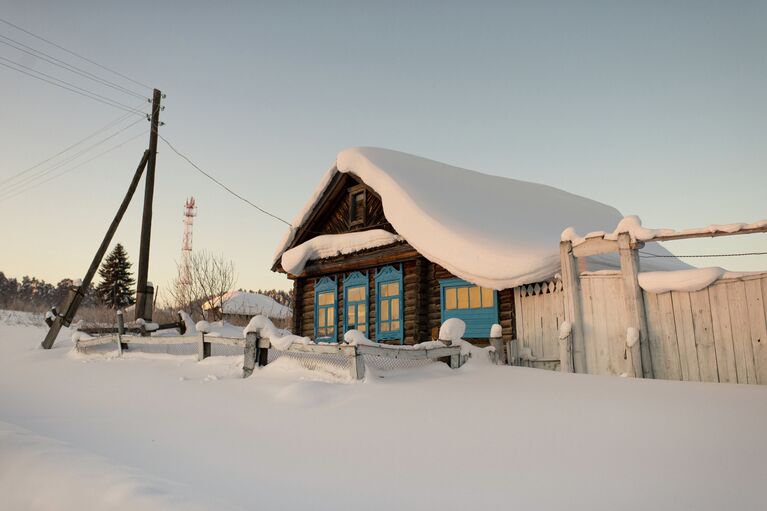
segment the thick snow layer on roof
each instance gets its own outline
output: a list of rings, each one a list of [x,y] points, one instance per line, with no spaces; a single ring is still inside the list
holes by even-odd
[[[223,314],[246,315],[250,316],[261,315],[273,318],[282,318],[289,317],[292,313],[290,308],[278,303],[271,297],[257,293],[238,291],[231,291],[223,296]],[[209,303],[205,308],[209,308]]]
[[[336,171],[356,175],[381,196],[386,217],[400,235],[429,260],[441,265],[457,276],[481,286],[502,289],[544,280],[554,275],[560,267],[558,240],[564,226],[570,225],[583,232],[611,228],[623,218],[619,211],[610,206],[545,185],[485,174],[448,165],[431,160],[387,149],[365,147],[344,150],[337,155],[336,167],[327,172],[305,207],[294,220],[293,225],[298,227],[308,218]],[[290,229],[275,254],[275,260],[282,256],[294,236],[295,229]],[[617,258],[603,257],[605,267],[617,267]],[[673,267],[673,262],[665,261],[656,264]]]
[[[322,235],[311,239],[285,252],[282,256],[282,267],[289,273],[296,275],[300,274],[303,270],[307,261],[325,258],[388,245],[402,241],[401,237],[381,229],[374,229],[359,232],[331,235]]]

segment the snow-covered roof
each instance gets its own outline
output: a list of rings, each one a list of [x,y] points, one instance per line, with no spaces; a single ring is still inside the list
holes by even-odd
[[[277,302],[271,297],[257,293],[238,291],[230,291],[223,296],[223,314],[244,315],[252,316],[259,315],[263,315],[272,318],[282,318],[289,317],[292,313],[290,308]],[[212,308],[214,305],[209,302],[205,306],[206,309]]]
[[[335,165],[327,172],[281,242],[275,254],[276,262],[290,246],[298,229],[311,215],[337,172],[355,175],[380,195],[386,217],[400,236],[429,260],[442,266],[458,277],[482,286],[501,289],[548,279],[560,269],[558,240],[564,227],[570,226],[583,232],[614,227],[623,217],[616,208],[550,186],[486,174],[387,149],[364,147],[347,149],[338,153]],[[615,267],[618,260],[611,255],[595,257],[598,267]],[[674,259],[652,264],[665,266],[646,269],[677,269],[688,267]],[[664,248],[657,246],[655,252],[669,254]]]

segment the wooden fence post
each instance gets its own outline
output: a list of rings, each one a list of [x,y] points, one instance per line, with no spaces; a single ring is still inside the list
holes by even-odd
[[[364,379],[365,375],[365,369],[364,358],[362,354],[358,351],[356,345],[352,351],[352,355],[349,356],[350,372],[351,378],[356,380],[360,380]]]
[[[631,377],[642,377],[642,366],[639,339],[639,333],[634,327],[628,327],[627,331],[625,348],[626,358],[626,376]]]
[[[205,332],[200,332],[198,343],[198,361],[201,361],[211,356],[211,344],[205,341]]]
[[[570,373],[574,373],[572,346],[572,333],[563,338],[559,337],[560,372]]]
[[[508,365],[508,360],[505,348],[505,344],[503,340],[502,340],[500,328],[497,329],[491,328],[491,332],[490,343],[495,349],[495,363],[498,365]]]
[[[124,318],[122,309],[117,309],[117,346],[118,356],[122,356],[123,349],[128,346],[122,343],[122,336],[124,333]]]
[[[565,319],[571,323],[571,329],[574,373],[587,373],[587,368],[584,337],[583,336],[579,273],[573,252],[571,241],[562,241],[560,245],[560,256],[565,298]]]
[[[631,238],[629,233],[619,233],[618,241],[622,279],[628,315],[631,324],[625,326],[637,328],[639,335],[640,359],[641,371],[638,372],[637,377],[652,378],[653,374],[648,335],[643,293],[638,281],[639,264],[637,248],[631,248]]]
[[[251,376],[256,365],[259,350],[258,346],[259,340],[259,335],[255,332],[248,332],[246,336],[244,352],[243,377],[244,378]]]

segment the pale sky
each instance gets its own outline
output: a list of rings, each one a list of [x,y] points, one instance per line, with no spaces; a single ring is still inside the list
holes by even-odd
[[[0,17],[168,94],[161,133],[196,163],[255,203],[291,221],[342,148],[363,145],[386,147],[493,174],[549,184],[615,206],[625,214],[638,214],[649,227],[691,228],[715,223],[752,222],[767,217],[767,2],[268,2],[46,2],[32,0],[0,3]],[[0,184],[0,270],[11,276],[33,275],[51,281],[83,275],[123,195],[148,140],[145,135],[79,169],[9,199]],[[239,288],[288,288],[289,280],[270,271],[272,254],[286,227],[238,201],[202,177],[161,143],[157,166],[150,279],[162,288],[174,274],[180,254],[184,197],[195,195],[199,208],[194,231],[194,248],[212,250],[236,262]],[[0,66],[0,181],[33,166],[125,113]],[[767,251],[765,234],[671,243],[666,247],[679,254]],[[131,106],[141,103],[136,98],[104,88],[0,43],[0,57],[67,80]],[[152,92],[87,64],[2,23],[0,34],[41,50],[143,94]],[[142,186],[116,235],[137,265]],[[767,256],[685,261],[698,265],[720,265],[734,270],[767,269]],[[142,121],[76,161],[72,165],[149,128]]]

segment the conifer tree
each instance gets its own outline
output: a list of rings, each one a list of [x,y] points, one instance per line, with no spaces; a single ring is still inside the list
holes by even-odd
[[[132,265],[128,260],[127,254],[123,246],[119,242],[107,257],[99,270],[99,274],[102,279],[101,283],[97,286],[96,291],[98,297],[101,302],[111,308],[115,309],[134,304],[135,300],[133,291],[131,288],[135,283],[130,270]]]

